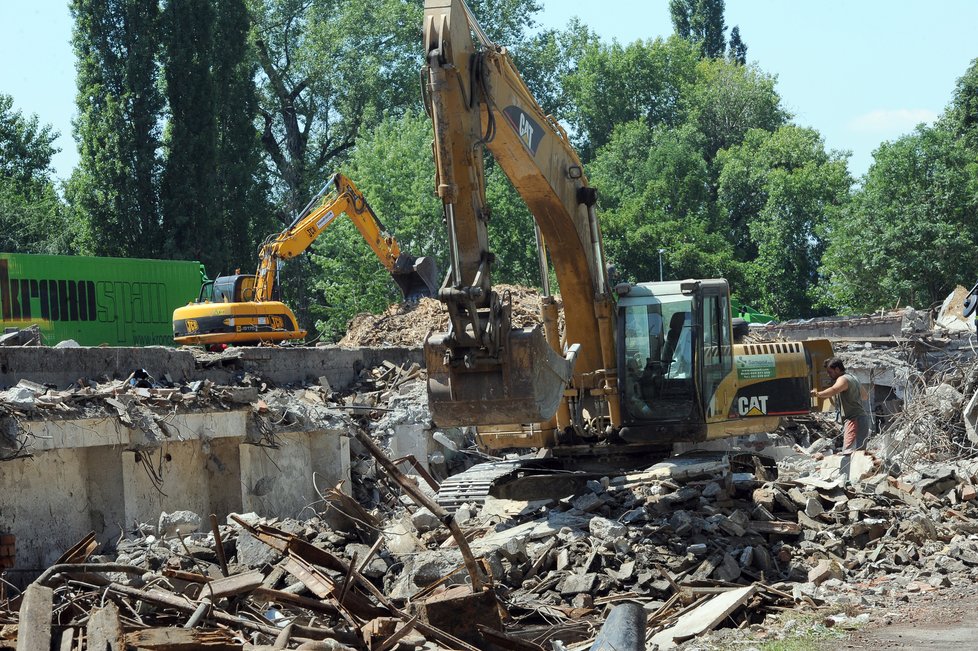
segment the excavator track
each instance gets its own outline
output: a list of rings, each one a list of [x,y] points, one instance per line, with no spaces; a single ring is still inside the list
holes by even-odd
[[[436,497],[437,503],[448,511],[454,513],[463,503],[483,505],[493,487],[531,464],[534,460],[522,459],[511,461],[494,461],[477,464],[462,472],[452,476],[442,482]]]

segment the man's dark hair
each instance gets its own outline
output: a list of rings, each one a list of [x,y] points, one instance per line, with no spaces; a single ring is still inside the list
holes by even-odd
[[[831,368],[838,370],[845,374],[846,370],[844,363],[839,357],[834,356],[829,358],[824,361],[824,366],[826,369]]]

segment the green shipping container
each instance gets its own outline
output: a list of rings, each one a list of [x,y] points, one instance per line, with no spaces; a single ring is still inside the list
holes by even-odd
[[[199,262],[183,261],[19,254],[0,253],[0,307],[4,327],[24,328],[36,323],[42,332],[44,345],[52,345],[71,338],[83,346],[111,345],[117,346],[172,345],[172,313],[175,308],[186,304],[197,297],[203,277],[203,267]]]

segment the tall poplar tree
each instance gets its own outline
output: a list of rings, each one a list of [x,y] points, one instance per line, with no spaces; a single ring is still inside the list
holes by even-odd
[[[257,244],[281,226],[273,217],[268,198],[268,184],[263,171],[261,140],[255,122],[258,112],[258,100],[255,82],[258,66],[248,38],[251,23],[244,0],[220,0],[214,28],[214,49],[212,79],[214,84],[215,116],[217,127],[217,183],[218,205],[216,211],[219,218],[223,257],[212,273],[230,272],[237,268],[252,269],[256,263]]]
[[[675,31],[680,37],[698,45],[702,58],[722,58],[726,47],[724,15],[724,0],[670,0],[670,12]]]
[[[80,161],[65,193],[76,214],[87,223],[90,251],[99,255],[159,257],[163,242],[158,195],[161,170],[161,118],[164,102],[158,87],[159,9],[156,0],[72,0],[70,7],[75,22],[73,43],[77,58],[78,117],[74,124],[75,136],[80,148]]]
[[[212,75],[213,31],[216,11],[210,1],[191,2],[184,0],[170,0],[166,5],[163,16],[165,40],[164,68],[170,117],[165,138],[167,155],[161,195],[165,241],[164,251],[167,257],[194,259],[204,262],[206,267],[213,268],[221,257],[221,231],[217,207],[217,123],[215,117],[214,79]]]

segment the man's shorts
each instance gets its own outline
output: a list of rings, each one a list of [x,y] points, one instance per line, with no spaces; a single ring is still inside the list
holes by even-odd
[[[845,419],[843,425],[844,441],[843,454],[848,454],[857,449],[863,449],[869,434],[869,417],[865,415],[852,418]]]

